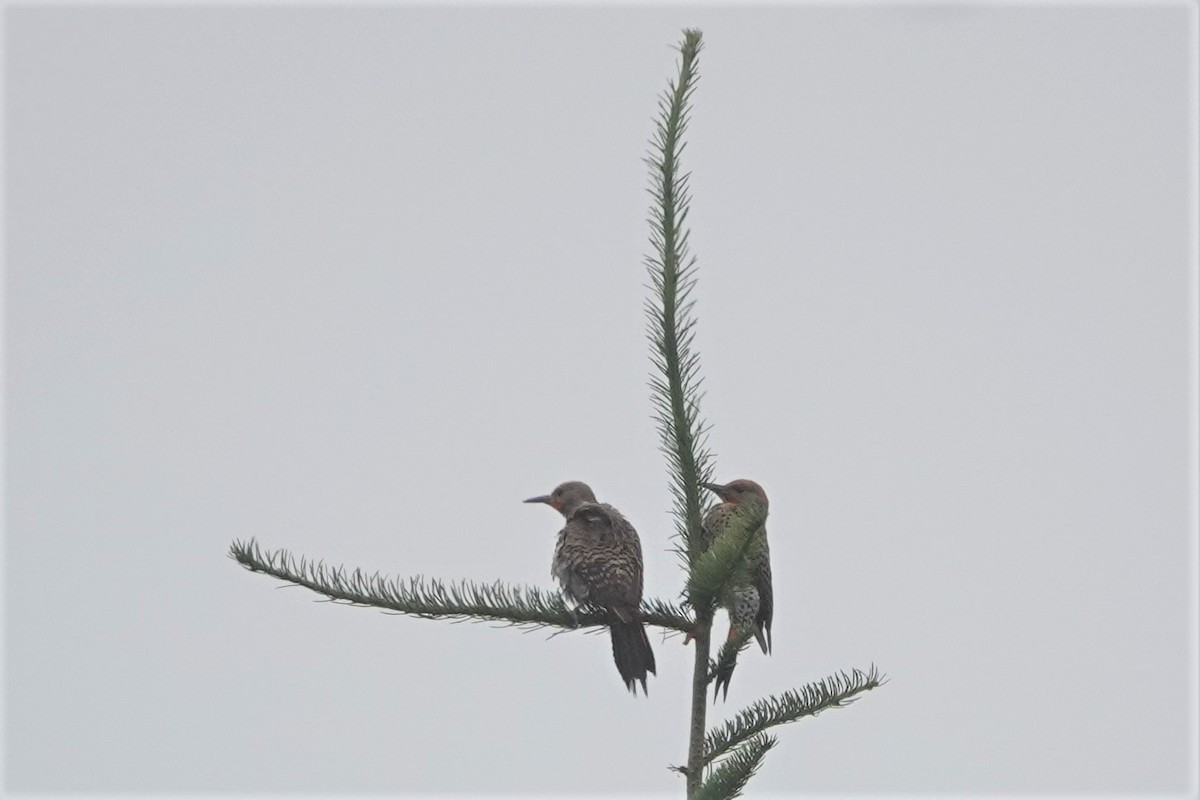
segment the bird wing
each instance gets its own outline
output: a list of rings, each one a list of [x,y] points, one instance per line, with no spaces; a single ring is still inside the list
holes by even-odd
[[[607,608],[636,610],[640,604],[642,585],[642,564],[640,548],[636,533],[625,519],[616,510],[604,505],[587,503],[580,506],[569,517],[561,535],[560,555],[556,555],[556,574],[564,575],[574,588],[573,595],[584,595],[586,600]]]
[[[759,594],[759,609],[755,620],[764,632],[769,653],[771,645],[770,629],[773,617],[773,590],[769,550],[765,530],[763,534],[764,538],[762,546],[761,559],[755,571],[754,582]]]
[[[629,565],[630,582],[627,599],[630,604],[637,608],[640,604],[643,592],[643,559],[640,538],[632,524],[615,508],[605,505],[613,522],[613,530],[624,560],[628,561]]]

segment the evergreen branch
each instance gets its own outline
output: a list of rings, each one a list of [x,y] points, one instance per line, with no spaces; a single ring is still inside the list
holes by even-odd
[[[861,692],[871,690],[885,682],[873,664],[866,673],[855,668],[850,674],[841,672],[822,680],[782,694],[761,699],[741,711],[721,726],[710,731],[706,737],[703,763],[708,764],[772,727],[796,721],[804,717],[813,716],[827,709],[843,707],[853,702]]]
[[[704,502],[699,484],[712,480],[711,454],[706,446],[707,427],[699,415],[700,388],[699,359],[692,347],[695,327],[690,298],[695,285],[695,261],[688,253],[688,232],[684,226],[690,201],[687,188],[688,176],[680,174],[679,161],[689,114],[689,101],[698,77],[696,67],[702,38],[698,30],[685,30],[678,76],[661,98],[651,154],[646,160],[651,169],[650,193],[655,198],[650,217],[653,254],[645,259],[655,297],[646,304],[652,363],[657,373],[649,379],[661,440],[661,449],[668,458],[680,546],[677,551],[689,566],[699,553],[699,534]]]
[[[699,358],[692,348],[695,329],[691,297],[695,284],[695,260],[688,255],[686,220],[688,209],[687,175],[680,175],[679,162],[689,111],[689,101],[697,79],[696,65],[702,37],[699,30],[684,30],[678,76],[659,100],[659,113],[650,156],[646,160],[651,170],[650,192],[654,200],[650,215],[653,254],[645,259],[654,296],[646,305],[652,364],[657,372],[650,379],[651,397],[660,434],[660,450],[667,456],[676,522],[676,553],[689,571],[701,547],[701,522],[706,498],[701,496],[701,484],[712,480],[711,454],[706,447],[707,428],[699,414],[700,389]],[[700,788],[707,702],[707,672],[712,620],[712,610],[697,608],[693,634],[695,646],[686,785],[687,797],[694,797]]]
[[[604,613],[586,606],[572,613],[557,591],[530,587],[518,587],[502,583],[480,584],[465,581],[450,583],[418,576],[404,579],[366,573],[295,556],[283,549],[265,553],[253,539],[247,542],[233,541],[229,555],[251,571],[260,572],[309,589],[333,600],[353,605],[374,607],[426,619],[467,619],[498,622],[524,628],[555,627],[570,630],[607,626],[610,618]],[[680,632],[691,631],[695,623],[682,608],[652,597],[642,602],[641,611],[644,623]]]
[[[686,586],[688,604],[697,609],[712,609],[730,590],[750,583],[750,565],[763,543],[762,531],[767,517],[766,507],[758,504],[740,504],[708,548],[694,559]]]
[[[696,796],[697,800],[730,800],[740,796],[750,778],[755,774],[767,752],[776,745],[777,739],[764,734],[760,734],[741,745],[713,771],[704,782]]]
[[[751,628],[737,633],[733,639],[728,639],[722,646],[716,660],[710,662],[709,679],[715,682],[713,697],[715,703],[718,693],[722,694],[723,699],[727,699],[728,687],[739,656],[754,638],[754,632]]]

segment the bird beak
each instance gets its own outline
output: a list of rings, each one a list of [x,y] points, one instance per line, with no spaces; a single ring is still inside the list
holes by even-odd
[[[700,486],[713,492],[723,497],[724,495],[725,486],[720,484],[712,483],[701,483]]]
[[[523,501],[525,503],[543,503],[551,506],[551,499],[550,495],[543,495],[529,498]]]

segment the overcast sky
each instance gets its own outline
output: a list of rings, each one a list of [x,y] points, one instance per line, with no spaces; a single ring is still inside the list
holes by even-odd
[[[684,761],[691,649],[653,636],[660,669],[645,700],[624,692],[604,638],[427,622],[327,604],[242,569],[225,556],[234,537],[372,571],[547,585],[557,515],[519,501],[568,479],[586,480],[639,528],[646,556],[646,594],[675,599],[682,579],[670,550],[669,496],[645,381],[646,146],[682,27],[702,27],[706,42],[684,168],[693,171],[692,244],[700,266],[696,308],[718,480],[751,477],[767,488],[777,598],[773,657],[748,653],[715,720],[761,696],[875,662],[892,680],[851,707],[786,727],[751,789],[760,792],[1179,792],[1196,789],[1195,272],[1193,238],[1195,3],[1135,5],[508,8],[5,8],[5,779],[8,790],[683,792],[667,765]]]

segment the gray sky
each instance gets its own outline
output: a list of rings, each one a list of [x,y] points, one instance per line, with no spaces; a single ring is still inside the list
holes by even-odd
[[[381,572],[547,585],[556,515],[519,502],[566,479],[585,479],[638,526],[647,556],[647,594],[675,598],[682,578],[670,554],[666,473],[650,415],[643,317],[647,139],[682,27],[701,26],[707,37],[689,142],[700,347],[719,478],[754,477],[769,491],[777,601],[774,656],[747,655],[716,720],[758,697],[874,661],[892,680],[854,705],[786,728],[752,788],[760,792],[1195,791],[1195,443],[1193,202],[1195,4],[1129,6],[844,6],[752,8],[127,8],[7,7],[5,20],[6,204],[5,780],[8,790],[679,792],[691,650],[654,637],[660,671],[645,701],[624,693],[604,638],[445,625],[313,602],[313,595],[243,571],[224,556],[233,537]]]

